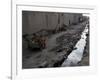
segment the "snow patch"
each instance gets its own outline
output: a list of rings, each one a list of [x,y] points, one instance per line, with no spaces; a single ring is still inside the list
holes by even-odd
[[[87,38],[86,34],[88,34],[88,26],[87,28],[88,24],[86,24],[86,26],[83,32],[82,31],[81,39],[77,42],[75,46],[75,50],[73,50],[65,61],[63,62],[62,67],[66,66],[77,65],[78,62],[81,61],[81,60],[83,56],[83,52],[86,45],[86,38]]]

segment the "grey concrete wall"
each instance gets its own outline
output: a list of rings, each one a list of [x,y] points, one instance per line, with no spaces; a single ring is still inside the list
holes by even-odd
[[[55,29],[57,27],[58,21],[58,14],[56,13],[52,13],[38,12],[23,12],[23,16],[22,21],[23,19],[23,26],[22,24],[23,28],[23,34],[27,33],[30,34],[34,32],[36,32],[42,29]]]
[[[79,22],[79,18],[82,17],[82,14],[69,13],[65,14],[64,15],[64,24],[68,26],[69,25],[74,23],[78,23]]]
[[[73,18],[74,14],[73,16],[70,12],[70,14],[64,14],[64,24],[68,26],[69,25],[73,23]]]
[[[27,34],[30,34],[36,32],[42,29],[52,29],[50,30],[57,28],[62,27],[63,24],[67,25],[67,26],[73,23],[77,23],[79,19],[79,17],[82,15],[78,14],[66,13],[58,13],[44,12],[37,12],[27,11],[23,11],[22,22],[23,22],[22,27],[23,25],[23,34],[29,33]]]
[[[78,23],[79,22],[79,18],[82,17],[82,14],[74,14],[73,23]]]

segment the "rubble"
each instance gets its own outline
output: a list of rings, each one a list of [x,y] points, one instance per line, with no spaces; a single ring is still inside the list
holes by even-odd
[[[75,49],[74,47],[79,39],[81,38],[81,34],[85,27],[86,23],[87,22],[82,22],[84,23],[80,23],[76,25],[71,26],[73,25],[71,25],[69,28],[67,25],[67,29],[62,31],[62,30],[55,33],[54,33],[51,31],[47,30],[43,31],[43,34],[41,30],[38,34],[38,35],[41,34],[45,36],[47,38],[46,42],[46,46],[47,47],[43,48],[37,52],[33,50],[34,51],[30,51],[31,55],[27,60],[26,60],[24,56],[23,59],[24,57],[23,62],[23,68],[39,68],[54,67],[60,67],[64,61],[66,59],[73,49]],[[28,57],[30,54],[29,55],[28,50],[30,50],[26,48],[22,50],[25,52],[26,52],[28,53],[26,53]],[[28,37],[27,41],[29,39]],[[42,39],[41,37],[40,41]]]

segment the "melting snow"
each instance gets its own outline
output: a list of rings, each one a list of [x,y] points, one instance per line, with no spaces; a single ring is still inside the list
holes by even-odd
[[[88,26],[87,28],[88,24],[86,24],[86,26],[83,32],[82,33],[81,38],[77,43],[75,46],[76,49],[71,52],[67,59],[63,62],[62,66],[66,66],[77,65],[78,62],[81,61],[83,54],[84,49],[86,44],[86,38],[87,38],[86,34],[88,34]]]

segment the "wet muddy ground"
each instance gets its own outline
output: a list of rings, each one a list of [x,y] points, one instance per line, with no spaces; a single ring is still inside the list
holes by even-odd
[[[41,50],[38,49],[30,50],[27,48],[27,44],[24,40],[23,38],[23,42],[22,46],[23,44],[22,61],[22,67],[23,69],[34,68],[43,68],[56,67],[60,67],[63,62],[71,52],[74,48],[75,45],[80,38],[81,36],[81,34],[84,29],[86,25],[86,21],[81,23],[80,23],[76,25],[72,25],[68,27],[67,27],[65,31],[63,31],[53,34],[49,36],[48,37],[46,48]],[[80,65],[88,65],[89,63],[89,49],[88,42],[89,44],[89,39],[87,39],[87,45],[84,52],[84,56],[82,60],[79,64]]]

